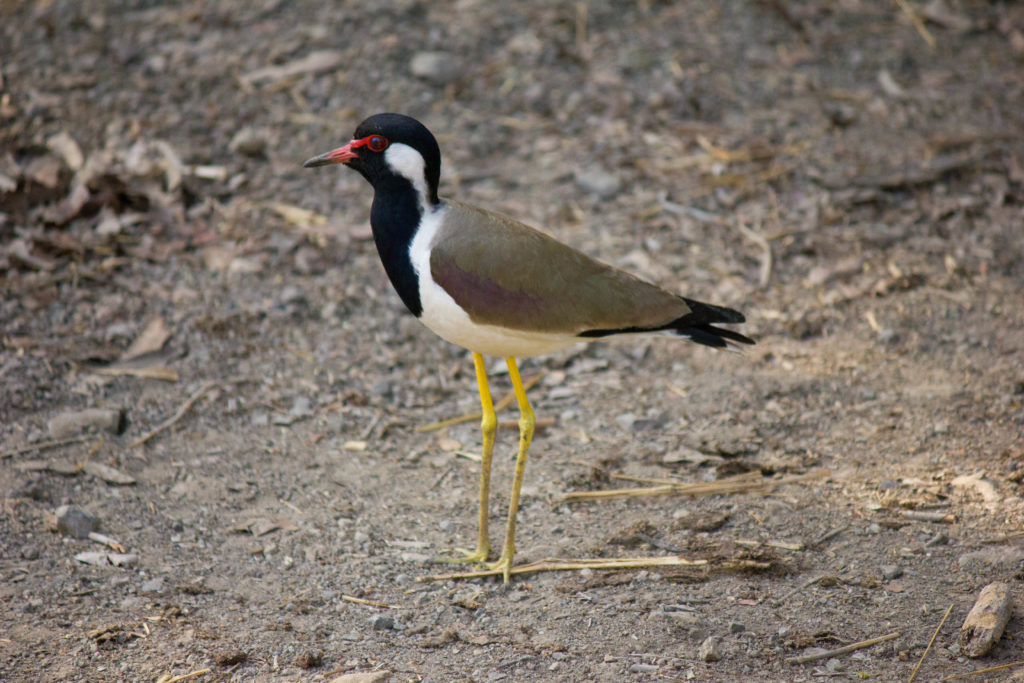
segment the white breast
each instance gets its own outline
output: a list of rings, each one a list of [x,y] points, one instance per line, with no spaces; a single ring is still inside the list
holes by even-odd
[[[438,208],[424,207],[424,215],[417,233],[410,246],[411,262],[418,275],[422,313],[420,319],[426,326],[445,340],[478,353],[501,357],[525,357],[553,352],[565,348],[583,340],[571,335],[544,333],[508,329],[497,326],[474,323],[463,309],[459,307],[451,296],[433,280],[430,269],[429,248],[433,244],[448,208],[443,204]]]

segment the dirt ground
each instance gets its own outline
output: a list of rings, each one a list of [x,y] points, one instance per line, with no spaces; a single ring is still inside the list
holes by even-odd
[[[1021,607],[990,655],[969,659],[957,643],[958,629],[984,585],[1005,580],[1020,604],[1024,592],[1024,10],[1016,3],[970,1],[482,2],[215,0],[177,3],[50,0],[0,3],[0,570],[0,678],[5,681],[332,680],[386,681],[907,680],[951,605],[915,680],[935,681],[1024,659]],[[371,188],[345,168],[302,170],[301,161],[343,143],[363,116],[390,109],[420,117],[438,136],[444,155],[442,193],[514,215],[593,255],[681,293],[744,311],[757,346],[739,356],[663,338],[599,342],[521,364],[540,421],[522,494],[517,562],[549,558],[680,557],[696,565],[529,573],[512,580],[417,581],[452,568],[431,560],[475,541],[479,434],[476,420],[426,432],[419,428],[479,409],[469,354],[435,338],[406,313],[385,278],[367,228]],[[563,496],[668,482],[734,485],[738,492],[564,501]],[[491,543],[500,547],[516,438],[514,427],[499,431]],[[83,525],[54,529],[61,505],[88,513]],[[826,651],[892,633],[890,638],[843,655]],[[970,680],[1018,680],[1009,667]],[[494,394],[510,390],[495,358]]]

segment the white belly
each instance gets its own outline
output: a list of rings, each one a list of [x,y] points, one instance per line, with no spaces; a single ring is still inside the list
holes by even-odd
[[[554,352],[585,340],[569,335],[518,330],[474,323],[465,311],[459,307],[449,294],[432,279],[429,260],[429,248],[447,208],[443,207],[434,211],[428,210],[410,247],[410,255],[413,267],[417,272],[420,285],[419,291],[422,310],[420,319],[426,326],[445,340],[475,352],[500,357],[526,357]]]

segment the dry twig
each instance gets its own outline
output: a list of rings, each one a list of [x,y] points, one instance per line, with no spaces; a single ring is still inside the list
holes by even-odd
[[[808,663],[846,654],[890,640],[894,639],[900,636],[901,632],[893,632],[888,634],[874,638],[854,643],[837,649],[815,654],[797,657],[785,660],[791,665]]]
[[[186,400],[173,416],[130,444],[132,448],[142,445],[163,431],[177,423],[200,398],[210,390],[217,386],[218,382],[213,381],[209,381],[204,384]]]
[[[157,683],[178,683],[185,680],[210,673],[211,669],[207,668],[200,670],[194,671],[187,674],[172,677],[166,674],[157,679]]]
[[[1024,667],[1024,661],[1017,661],[969,672],[960,673],[941,679],[940,683],[945,683],[949,681],[957,680],[975,676],[982,675],[996,671],[1019,666]]]
[[[390,609],[404,609],[404,607],[390,604],[385,602],[365,599],[343,594],[341,598],[343,601],[357,604]]]
[[[908,683],[912,683],[916,676],[925,659],[929,653],[942,627],[948,618],[955,604],[951,603],[933,634],[924,652],[912,671],[910,676],[908,679]]]
[[[0,453],[0,459],[5,459],[13,456],[38,450],[44,450],[83,442],[89,440],[92,436],[79,436],[65,439],[37,442]]]
[[[764,480],[758,472],[746,473],[711,482],[699,482],[691,483],[668,480],[655,480],[659,485],[653,487],[574,492],[567,493],[559,502],[575,502],[636,497],[654,497],[672,495],[702,496],[751,492],[767,492],[781,485],[823,478],[830,475],[828,469],[803,475],[788,477],[778,480]],[[618,478],[625,478],[623,474]]]
[[[416,432],[425,432],[432,431],[455,425],[482,419],[482,412],[476,412],[451,418],[438,422],[420,426],[415,428]],[[500,412],[506,408],[515,400],[515,396],[514,392],[510,392],[500,400],[493,405],[496,413]],[[528,391],[538,383],[547,373],[542,372],[534,376],[524,382],[524,390]]]
[[[611,558],[586,558],[582,559],[548,558],[518,566],[512,567],[509,573],[513,575],[549,571],[559,571],[589,569],[627,569],[672,566],[694,567],[708,565],[708,560],[689,560],[676,556],[657,557]],[[474,578],[501,575],[504,571],[500,568],[468,572],[425,576],[416,578],[418,582],[424,582]]]

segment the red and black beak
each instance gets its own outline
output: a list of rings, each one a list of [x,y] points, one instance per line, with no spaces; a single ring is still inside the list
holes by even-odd
[[[303,167],[308,168],[332,164],[348,164],[354,159],[359,159],[358,155],[355,151],[353,143],[358,141],[353,141],[348,144],[331,151],[309,159],[303,163]]]

